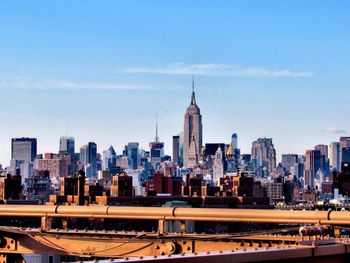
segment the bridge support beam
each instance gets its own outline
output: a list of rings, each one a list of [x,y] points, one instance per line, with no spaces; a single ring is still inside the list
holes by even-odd
[[[41,229],[44,230],[49,229],[51,228],[51,224],[52,218],[46,217],[47,216],[41,218]]]
[[[12,254],[0,253],[0,262],[3,263],[25,263],[25,262],[21,254]]]

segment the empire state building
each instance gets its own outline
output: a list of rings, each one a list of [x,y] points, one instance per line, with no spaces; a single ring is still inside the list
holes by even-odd
[[[193,166],[197,163],[199,154],[202,147],[202,117],[200,113],[200,110],[196,103],[194,87],[194,79],[192,82],[192,91],[191,102],[186,111],[184,121],[184,127],[183,156],[184,166],[189,167]]]

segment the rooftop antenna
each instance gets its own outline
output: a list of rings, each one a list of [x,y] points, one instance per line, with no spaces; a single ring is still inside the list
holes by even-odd
[[[156,135],[155,140],[158,144],[159,141],[158,132],[158,112],[156,115]]]
[[[192,92],[194,92],[194,74],[192,74]]]
[[[194,86],[194,73],[192,76],[192,92],[191,101],[191,105],[196,105],[195,95]]]

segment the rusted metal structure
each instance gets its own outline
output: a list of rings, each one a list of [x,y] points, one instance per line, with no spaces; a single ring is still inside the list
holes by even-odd
[[[21,205],[0,205],[0,218],[33,218],[40,219],[40,228],[19,228],[14,225],[0,227],[0,252],[3,256],[0,261],[5,262],[7,257],[9,262],[14,262],[10,255],[26,253],[68,255],[97,258],[113,258],[131,261],[135,257],[148,261],[150,256],[155,260],[168,260],[175,257],[177,261],[192,262],[199,258],[215,254],[225,262],[231,262],[254,261],[251,255],[260,255],[254,260],[269,260],[281,257],[292,259],[298,258],[298,253],[308,257],[332,256],[338,260],[348,259],[348,253],[350,246],[347,239],[341,239],[332,237],[334,227],[350,225],[350,212],[340,211],[298,211],[276,210],[214,209],[169,207],[125,207],[93,205],[89,206],[47,205],[43,206]],[[211,234],[190,234],[185,232],[186,221],[262,223],[269,223],[291,225],[295,227],[302,226],[299,231],[300,235],[280,236],[255,233]],[[69,220],[78,218],[139,220],[140,224],[145,220],[158,221],[158,229],[154,232],[135,232],[96,230],[92,229],[88,230],[70,229]],[[165,223],[175,221],[181,225],[179,233],[169,233],[165,231]],[[62,221],[62,228],[53,229],[52,220]]]

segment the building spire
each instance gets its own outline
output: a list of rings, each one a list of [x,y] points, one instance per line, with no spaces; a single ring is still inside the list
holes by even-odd
[[[194,73],[192,76],[192,92],[194,92]]]
[[[158,130],[158,114],[156,114],[156,135],[155,140],[158,144],[159,141]]]
[[[192,75],[192,92],[191,101],[191,105],[196,105],[195,95],[194,86],[194,75]]]

